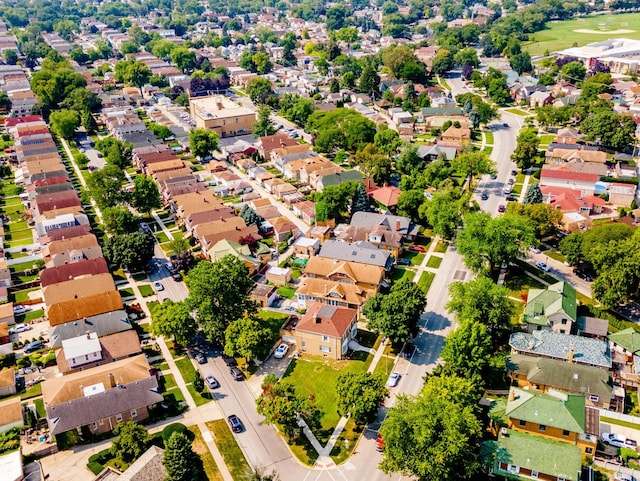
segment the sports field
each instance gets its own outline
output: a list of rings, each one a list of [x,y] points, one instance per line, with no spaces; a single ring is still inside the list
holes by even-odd
[[[640,39],[640,13],[631,13],[627,14],[590,16],[571,20],[547,22],[547,29],[530,35],[531,40],[523,45],[532,56],[544,54],[546,50],[552,52],[571,47],[575,43],[580,46],[590,43],[617,37]]]

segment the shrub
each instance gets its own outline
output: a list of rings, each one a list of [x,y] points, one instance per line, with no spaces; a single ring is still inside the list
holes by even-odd
[[[161,434],[163,439],[166,443],[174,432],[178,432],[182,434],[187,435],[187,427],[180,423],[174,423],[167,426],[162,430]]]
[[[94,475],[98,475],[104,469],[103,465],[97,462],[88,462],[87,467]]]

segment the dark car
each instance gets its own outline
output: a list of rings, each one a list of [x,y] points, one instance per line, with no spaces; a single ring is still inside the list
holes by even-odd
[[[27,345],[23,348],[24,353],[30,353],[38,350],[42,348],[43,346],[43,342],[39,340],[37,340],[32,342]]]
[[[509,195],[510,196],[506,196],[506,201],[509,202],[517,202],[518,199],[516,197]]]
[[[195,358],[199,364],[205,364],[207,363],[207,359],[205,355],[203,353],[199,352],[195,355]]]
[[[237,364],[236,360],[232,357],[226,356],[227,355],[222,355],[222,358],[225,364],[230,367],[236,366]]]
[[[397,260],[397,263],[401,265],[410,265],[411,263],[412,262],[408,259],[404,258],[401,258]]]
[[[234,366],[235,367],[230,367],[229,371],[235,381],[240,381],[244,380],[244,376],[242,372],[236,367]]]
[[[516,170],[512,170],[511,173],[512,176],[517,176],[517,172]]]
[[[239,433],[243,431],[243,427],[242,423],[239,418],[235,415],[229,415],[227,419],[231,428],[233,432],[238,433]]]
[[[490,195],[486,192],[482,192],[481,196],[481,200],[488,200],[489,196]]]
[[[182,277],[180,273],[175,273],[171,275],[174,281],[178,282],[182,281]]]
[[[509,124],[505,123],[504,123],[501,125],[505,128],[509,128]]]

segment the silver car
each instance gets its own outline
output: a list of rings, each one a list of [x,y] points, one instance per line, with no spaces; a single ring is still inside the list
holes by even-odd
[[[386,386],[389,387],[393,387],[397,386],[401,376],[399,372],[393,371],[395,372],[392,372],[387,381]]]

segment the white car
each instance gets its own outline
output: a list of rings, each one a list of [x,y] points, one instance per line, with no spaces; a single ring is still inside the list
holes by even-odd
[[[620,472],[616,472],[614,475],[614,481],[635,481],[634,477],[626,473]]]
[[[18,305],[13,307],[13,313],[17,315],[22,315],[31,310],[31,307],[22,305]]]
[[[619,448],[625,447],[626,443],[626,438],[624,435],[608,433],[601,433],[601,439],[604,444],[610,445]]]
[[[27,331],[32,329],[31,325],[25,324],[18,324],[13,327],[9,329],[9,334],[14,334]]]
[[[397,386],[401,376],[399,372],[393,371],[395,372],[392,372],[387,381],[386,386],[389,387],[393,387]]]
[[[164,290],[164,286],[160,282],[156,282],[155,281],[154,286],[157,291],[162,291]]]
[[[550,267],[545,263],[541,261],[539,261],[535,263],[536,267],[537,267],[545,272],[546,272],[550,271]]]
[[[289,347],[287,343],[281,343],[276,350],[274,354],[275,359],[280,359],[284,358],[284,357],[288,351]]]
[[[539,254],[541,253],[540,249],[537,248],[533,246],[530,246],[529,248],[530,252],[534,253],[535,254]]]

